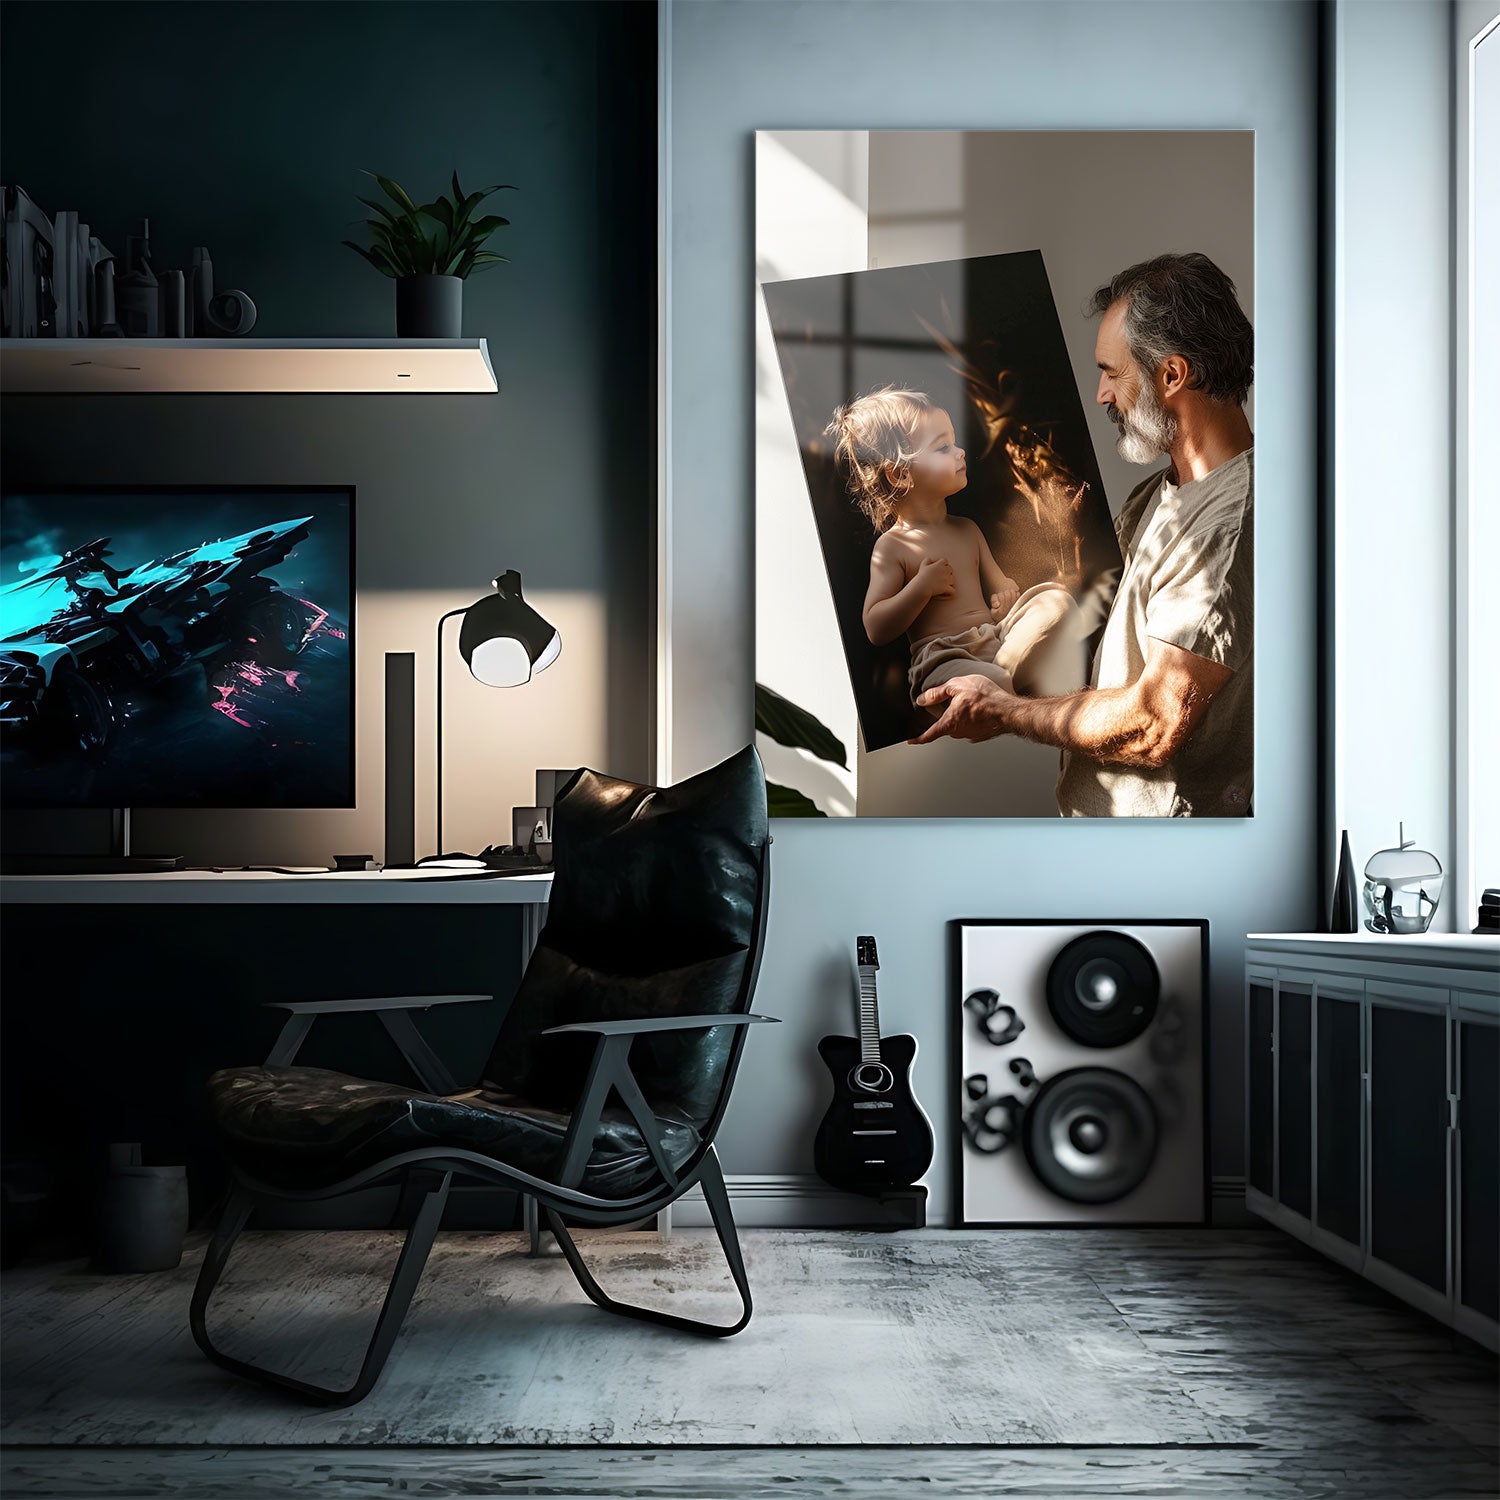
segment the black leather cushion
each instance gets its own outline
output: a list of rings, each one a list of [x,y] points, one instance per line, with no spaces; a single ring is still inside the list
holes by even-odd
[[[544,943],[534,952],[510,1012],[539,1013],[548,1025],[672,1014],[730,1014],[736,1009],[745,967],[743,951],[645,976],[613,974],[578,963]],[[635,1040],[630,1051],[630,1067],[652,1107],[667,1102],[693,1120],[705,1123],[717,1100],[733,1034],[726,1028],[717,1031],[693,1030],[644,1036]],[[492,1057],[492,1069],[514,1084],[495,1079],[496,1086],[522,1092],[539,1103],[567,1111],[575,1103],[596,1048],[596,1038],[588,1033],[546,1036],[509,1026],[501,1039],[515,1050],[506,1053],[499,1068]]]
[[[211,1109],[237,1160],[251,1174],[274,1184],[305,1187],[325,1185],[394,1154],[436,1145],[471,1150],[545,1179],[555,1179],[569,1116],[491,1088],[446,1098],[322,1069],[296,1066],[226,1069],[214,1074],[208,1084]],[[624,1109],[613,1104],[604,1114],[580,1188],[605,1198],[623,1198],[653,1179],[656,1170],[637,1128]],[[700,1143],[696,1130],[681,1115],[658,1116],[666,1155],[676,1167],[686,1162]]]
[[[494,1087],[556,1109],[570,1109],[581,1092],[593,1039],[540,1036],[548,1027],[572,1022],[686,1014],[726,1014],[747,1009],[768,830],[764,779],[758,756],[750,746],[712,769],[664,790],[580,771],[559,799],[554,814],[554,879],[546,924],[493,1051],[484,1076]],[[734,1039],[731,1027],[644,1037],[632,1046],[631,1065],[654,1109],[680,1110],[702,1128],[713,1113]]]
[[[762,856],[768,832],[764,778],[756,751],[749,746],[718,765],[667,789],[639,785],[583,770],[570,782],[554,808],[554,880],[544,935],[549,945],[591,968],[622,974],[648,974],[747,948],[753,939]]]

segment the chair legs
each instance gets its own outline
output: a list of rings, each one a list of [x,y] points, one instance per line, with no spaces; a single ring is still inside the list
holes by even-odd
[[[738,1333],[749,1323],[752,1312],[752,1298],[727,1192],[716,1154],[710,1146],[700,1180],[716,1232],[742,1303],[742,1315],[731,1325],[719,1325],[618,1301],[605,1293],[586,1265],[571,1235],[551,1208],[546,1211],[550,1226],[579,1284],[593,1302],[607,1311],[707,1336],[726,1337]]]
[[[417,1185],[421,1193],[420,1205],[406,1237],[367,1351],[354,1384],[344,1390],[322,1387],[230,1356],[213,1346],[206,1327],[207,1307],[235,1243],[249,1218],[254,1201],[242,1188],[232,1191],[203,1262],[191,1306],[190,1321],[195,1342],[210,1360],[233,1373],[291,1394],[311,1404],[329,1407],[352,1406],[371,1391],[390,1353],[419,1281],[438,1230],[453,1174],[424,1173]]]
[[[523,1198],[523,1228],[528,1240],[527,1257],[534,1259],[541,1254],[541,1237],[543,1230],[540,1220],[540,1210],[536,1198],[527,1193]]]
[[[204,1258],[189,1311],[194,1341],[210,1360],[234,1374],[291,1395],[309,1404],[332,1408],[354,1405],[370,1393],[387,1361],[413,1297],[437,1233],[453,1175],[434,1171],[416,1174],[420,1205],[404,1242],[373,1333],[355,1382],[345,1389],[325,1387],[228,1355],[214,1345],[207,1330],[208,1305],[254,1207],[254,1195],[243,1189],[232,1190]],[[547,1220],[579,1284],[594,1303],[607,1311],[706,1336],[726,1337],[740,1332],[751,1320],[752,1300],[741,1250],[722,1173],[715,1153],[710,1147],[699,1177],[722,1249],[742,1304],[742,1313],[735,1323],[720,1325],[618,1301],[603,1291],[583,1260],[572,1237],[554,1211],[546,1209]]]

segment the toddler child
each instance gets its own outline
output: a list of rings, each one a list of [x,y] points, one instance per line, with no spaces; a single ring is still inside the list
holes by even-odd
[[[825,433],[835,441],[835,459],[847,474],[849,493],[877,532],[861,619],[871,644],[884,645],[906,632],[910,647],[909,683],[913,703],[921,692],[961,675],[981,674],[1009,691],[1031,696],[1053,696],[1077,690],[1086,682],[1083,620],[1068,589],[1051,581],[1024,590],[998,566],[977,523],[948,513],[946,500],[967,486],[966,462],[948,414],[918,391],[885,386],[837,409]]]

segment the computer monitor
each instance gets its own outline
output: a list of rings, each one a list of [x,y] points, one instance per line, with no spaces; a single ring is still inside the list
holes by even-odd
[[[353,565],[353,489],[349,487],[101,487],[5,488],[0,494],[0,802],[10,808],[290,808],[354,806]]]

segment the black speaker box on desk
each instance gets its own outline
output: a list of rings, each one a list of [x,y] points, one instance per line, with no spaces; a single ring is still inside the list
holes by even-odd
[[[385,656],[385,835],[384,864],[392,868],[410,867],[415,861],[415,653],[394,651]]]

